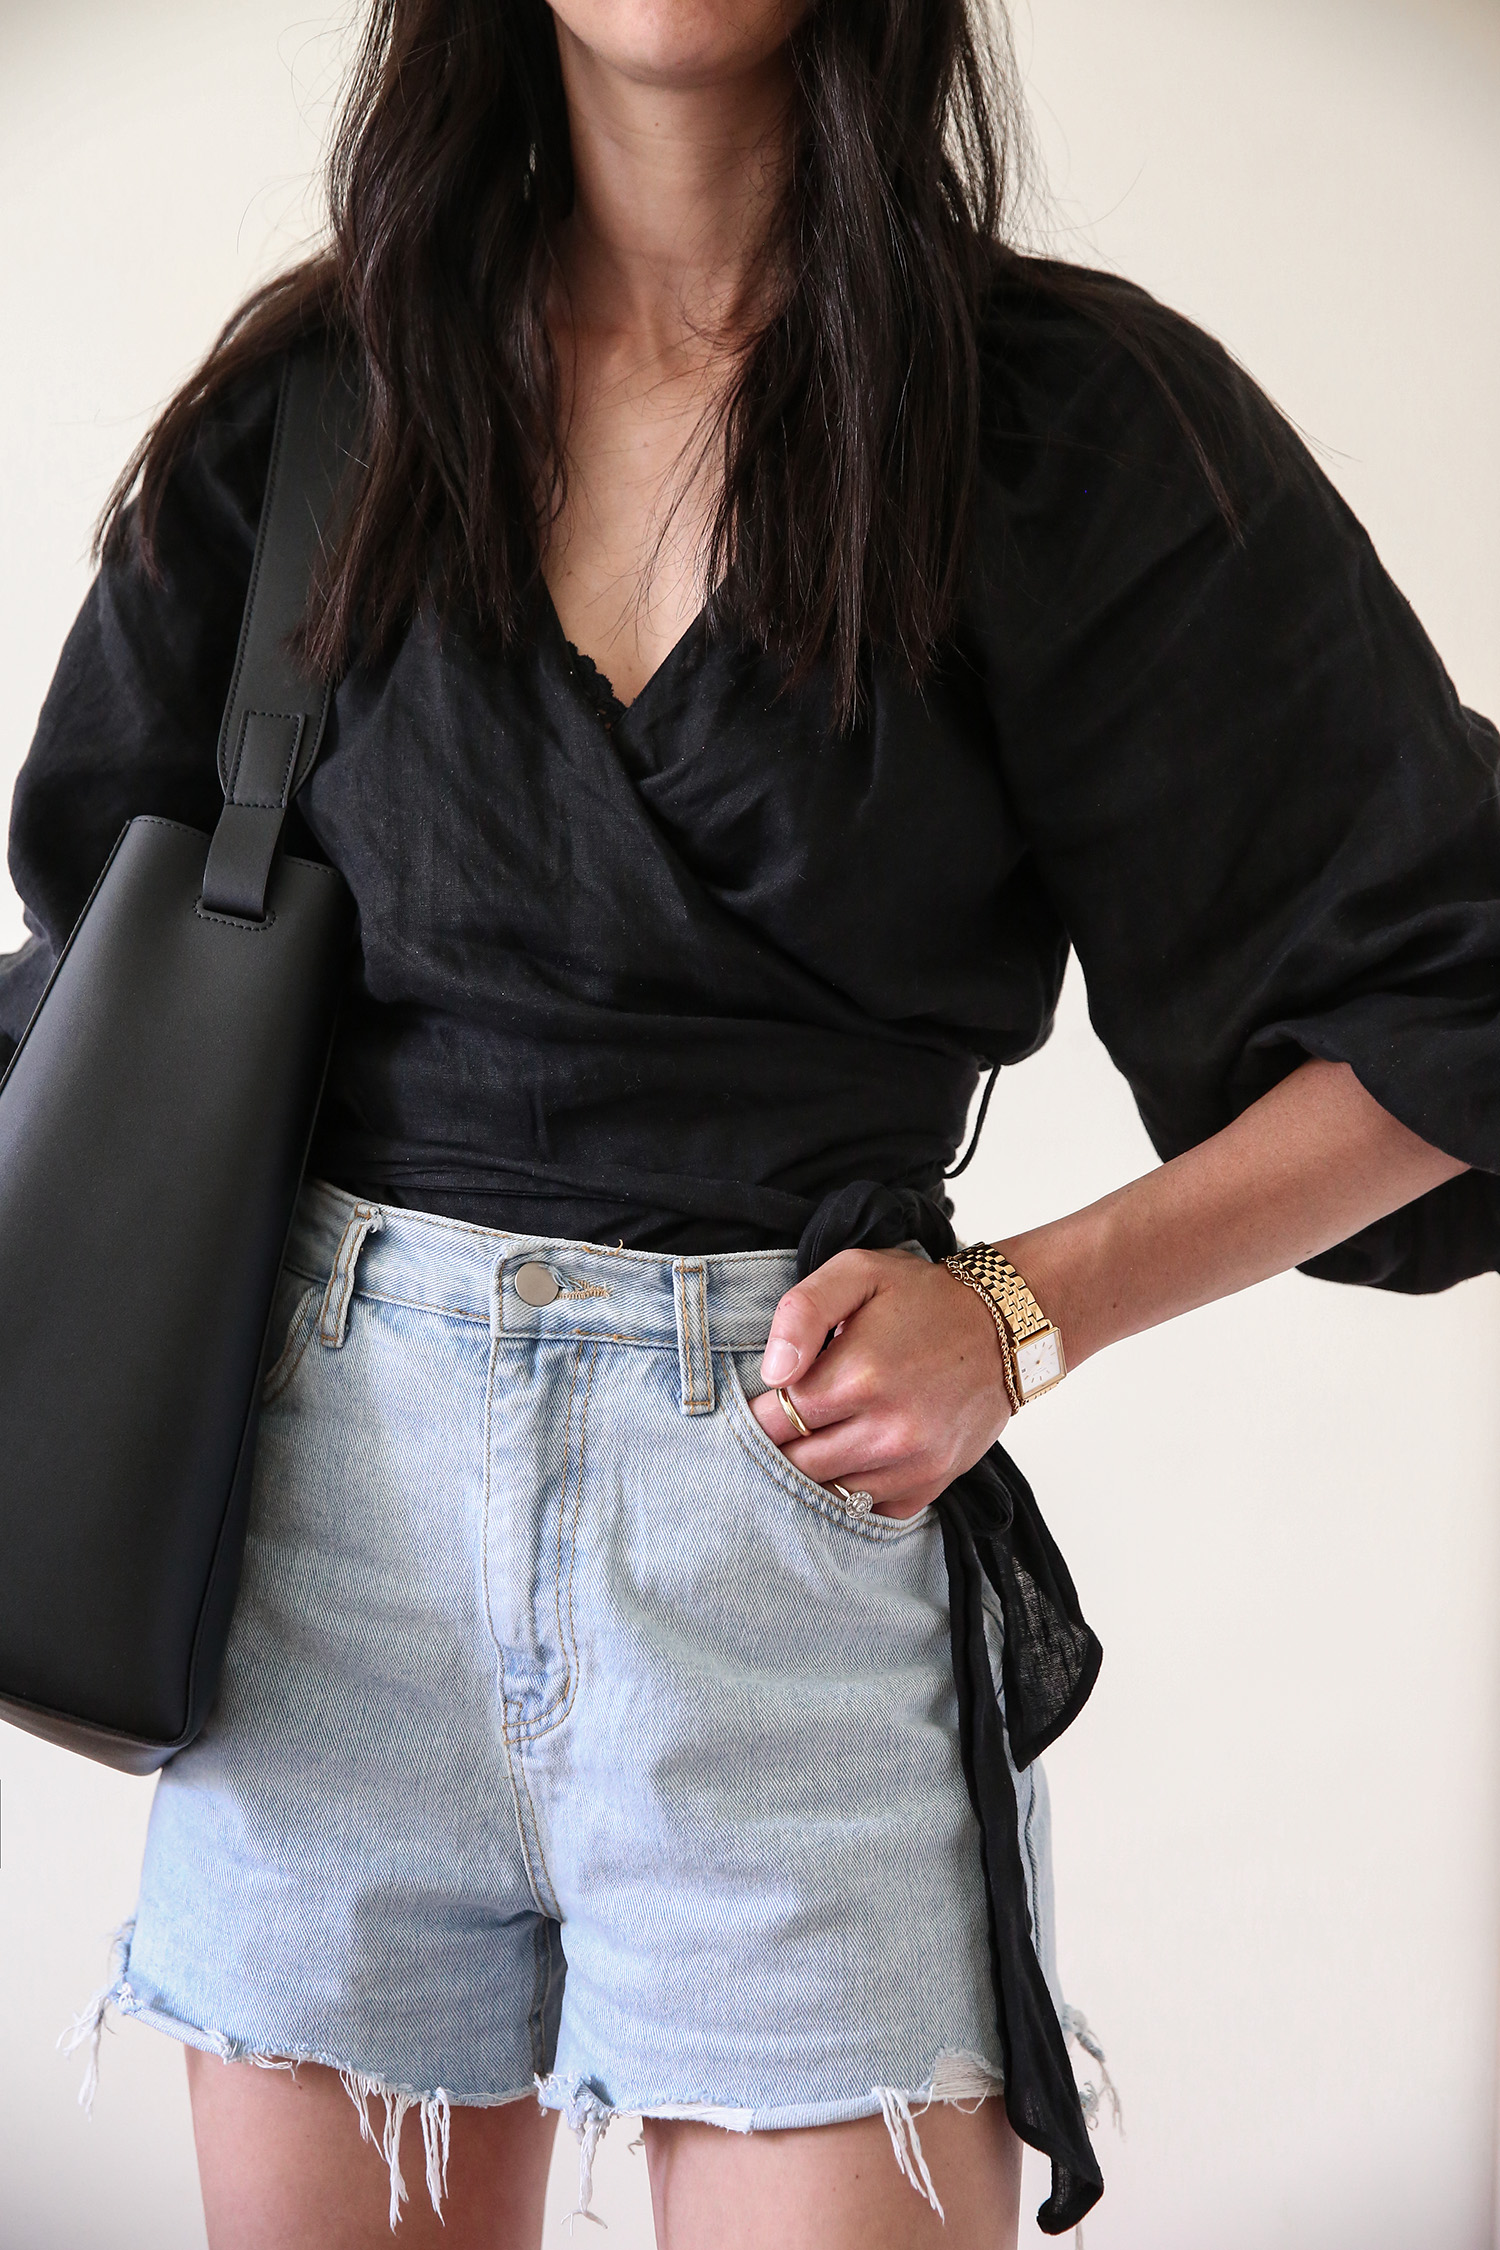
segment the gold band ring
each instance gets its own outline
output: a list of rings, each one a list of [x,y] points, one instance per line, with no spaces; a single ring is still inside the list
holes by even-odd
[[[784,1412],[796,1433],[803,1437],[809,1437],[812,1433],[799,1413],[785,1386],[776,1386],[776,1394]]]

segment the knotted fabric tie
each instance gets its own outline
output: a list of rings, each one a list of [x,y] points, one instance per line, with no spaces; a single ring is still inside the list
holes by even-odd
[[[1007,2112],[1014,2131],[1051,2160],[1051,2192],[1036,2216],[1041,2231],[1056,2236],[1076,2226],[1102,2195],[1103,2183],[1058,2019],[1033,1942],[1018,1835],[1018,1808],[1005,1739],[1018,1768],[1024,1768],[1066,1729],[1088,1698],[1102,1662],[1102,1647],[1082,1616],[1071,1577],[1020,1470],[998,1442],[935,1501],[948,1573],[952,1648],[962,1766],[980,1834],[998,2037]],[[950,1219],[935,1198],[920,1191],[858,1181],[825,1197],[803,1230],[798,1251],[799,1281],[845,1248],[889,1249],[914,1241],[936,1260],[958,1247]],[[986,1579],[999,1599],[1003,1619],[1002,1708],[986,1641],[982,1589]]]

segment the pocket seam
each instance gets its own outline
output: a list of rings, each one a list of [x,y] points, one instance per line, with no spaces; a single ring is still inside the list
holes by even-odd
[[[732,1350],[717,1353],[729,1372],[724,1395],[731,1432],[753,1464],[797,1501],[855,1537],[877,1546],[886,1546],[920,1531],[929,1525],[934,1511],[927,1507],[910,1519],[854,1515],[794,1464],[786,1460],[755,1419]]]
[[[265,1376],[261,1391],[262,1406],[272,1403],[289,1384],[305,1353],[313,1331],[311,1315],[322,1293],[317,1283],[313,1283],[304,1293],[295,1308],[281,1352]]]

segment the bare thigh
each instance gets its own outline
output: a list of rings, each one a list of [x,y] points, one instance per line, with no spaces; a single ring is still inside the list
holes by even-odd
[[[189,2048],[186,2057],[209,2250],[391,2250],[389,2169],[379,2149],[363,2140],[354,2108],[335,2071],[304,2063],[294,2073],[230,2062]],[[447,2195],[440,2224],[428,2198],[419,2116],[414,2110],[405,2120],[400,2153],[408,2194],[395,2243],[406,2250],[539,2250],[555,2117],[527,2098],[493,2109],[453,2108]],[[381,2126],[383,2105],[372,2103],[372,2124]]]
[[[997,2099],[969,2109],[937,2104],[916,2116],[922,2149],[947,2223],[899,2173],[882,2117],[804,2130],[739,2134],[701,2123],[647,2120],[645,2135],[659,2250],[1016,2250],[1022,2150]]]

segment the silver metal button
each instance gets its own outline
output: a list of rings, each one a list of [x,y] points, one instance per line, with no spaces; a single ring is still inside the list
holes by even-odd
[[[529,1263],[519,1268],[514,1277],[515,1292],[525,1304],[534,1307],[543,1307],[553,1302],[560,1293],[560,1284],[554,1273],[542,1263]]]

